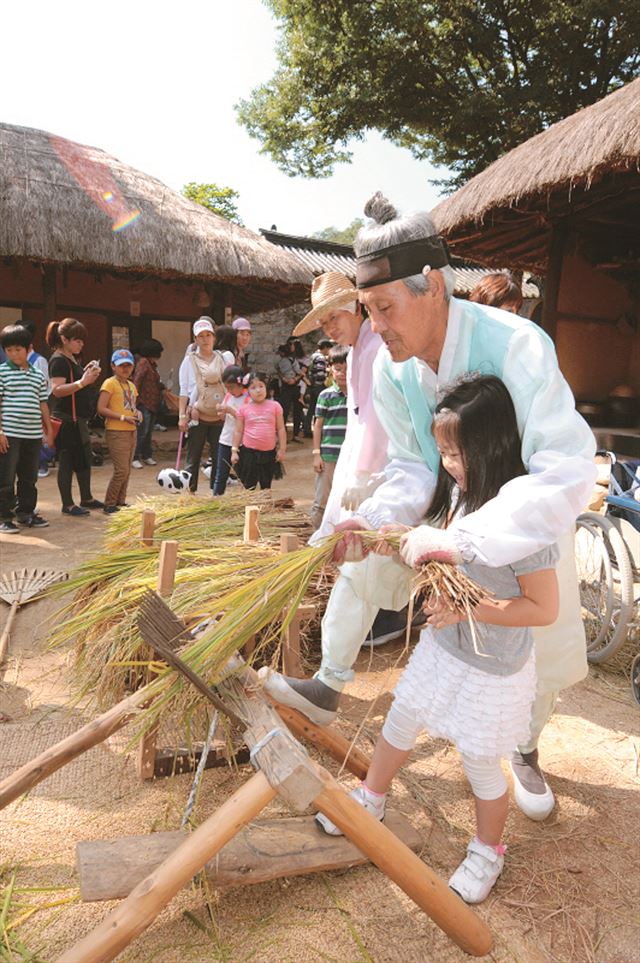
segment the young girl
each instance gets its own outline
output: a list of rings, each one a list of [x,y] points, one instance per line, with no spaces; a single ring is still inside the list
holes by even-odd
[[[474,795],[477,833],[468,845],[467,855],[448,883],[469,904],[484,901],[502,871],[505,849],[501,839],[508,809],[508,792],[499,760],[527,738],[536,682],[530,627],[551,624],[558,615],[558,590],[554,567],[558,553],[554,545],[508,566],[492,568],[476,563],[461,566],[468,576],[491,593],[475,607],[475,639],[466,617],[441,604],[425,609],[429,621],[395,690],[394,702],[383,727],[365,782],[351,794],[379,819],[384,817],[385,796],[394,776],[409,755],[421,730],[456,743]],[[427,520],[447,526],[456,515],[474,511],[494,496],[504,484],[525,472],[520,456],[521,446],[512,399],[503,383],[494,376],[466,378],[450,388],[437,406],[432,429],[442,460]],[[336,827],[320,814],[316,817],[326,831],[337,835]]]
[[[224,495],[230,471],[233,437],[237,419],[237,410],[249,402],[249,396],[243,381],[243,373],[241,367],[235,365],[231,365],[224,370],[222,380],[227,392],[218,411],[226,416],[218,444],[217,463],[212,472],[212,495]]]
[[[130,379],[134,366],[134,358],[130,351],[123,349],[118,349],[112,354],[111,365],[113,376],[105,380],[100,391],[97,408],[98,414],[105,418],[106,438],[109,452],[113,465],[113,473],[106,491],[104,512],[108,514],[116,512],[125,505],[127,489],[137,438],[137,426],[144,416],[136,408],[137,389]]]
[[[235,465],[241,460],[241,480],[246,489],[254,489],[259,482],[261,489],[270,489],[276,468],[276,463],[281,463],[284,459],[286,451],[286,433],[281,404],[267,398],[267,376],[261,372],[252,372],[248,377],[248,390],[250,402],[238,409],[231,451],[231,464]]]

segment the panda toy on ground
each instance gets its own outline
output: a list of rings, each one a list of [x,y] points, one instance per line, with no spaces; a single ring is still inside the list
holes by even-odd
[[[168,493],[177,494],[188,492],[191,480],[191,473],[184,470],[179,470],[167,468],[160,471],[157,476],[157,482],[162,489]]]

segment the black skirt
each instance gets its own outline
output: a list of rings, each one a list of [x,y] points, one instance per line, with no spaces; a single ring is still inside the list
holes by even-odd
[[[236,470],[241,481],[246,489],[255,489],[259,484],[261,489],[270,489],[273,478],[281,478],[283,474],[282,466],[276,459],[276,449],[265,451],[258,450],[241,446],[239,453],[239,460]]]

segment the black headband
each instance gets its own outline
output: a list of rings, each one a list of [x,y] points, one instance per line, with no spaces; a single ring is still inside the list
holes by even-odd
[[[357,257],[356,284],[357,289],[364,289],[420,274],[425,265],[429,265],[433,270],[449,264],[450,260],[446,241],[437,234],[429,237],[411,240]]]

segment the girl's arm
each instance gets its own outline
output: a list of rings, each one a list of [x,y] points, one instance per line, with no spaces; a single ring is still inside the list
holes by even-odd
[[[529,627],[550,625],[557,619],[559,607],[559,592],[555,569],[545,569],[517,576],[522,596],[506,599],[484,598],[475,608],[473,613],[479,622],[504,626],[524,626]],[[466,619],[466,615],[453,611],[441,604],[430,608],[425,605],[424,610],[429,617],[429,624],[435,628],[441,628]]]
[[[276,414],[276,425],[278,444],[278,448],[276,458],[279,461],[283,461],[286,455],[287,439],[286,430],[283,417],[283,412],[281,407],[278,403],[278,410]]]
[[[244,425],[244,418],[240,416],[236,418],[236,423],[234,427],[234,431],[232,443],[231,464],[234,465],[239,461],[239,448],[242,441]]]

